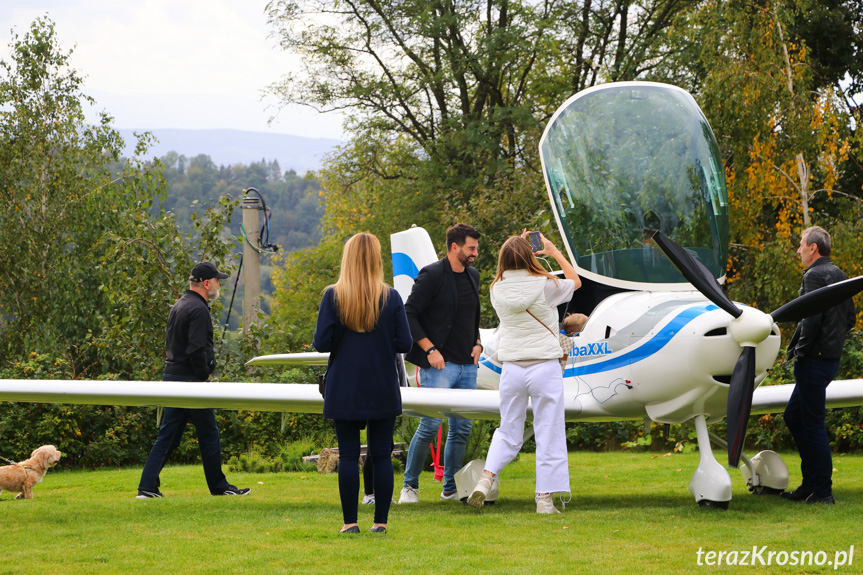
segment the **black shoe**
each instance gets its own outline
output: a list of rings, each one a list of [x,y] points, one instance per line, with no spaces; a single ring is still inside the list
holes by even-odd
[[[803,490],[799,488],[795,490],[790,492],[784,491],[779,495],[784,499],[795,502],[802,502],[806,501],[812,494],[811,492]]]
[[[138,490],[138,493],[135,499],[164,498],[163,494],[157,489],[154,491]]]
[[[216,493],[212,495],[215,495],[247,495],[252,490],[249,488],[238,488],[234,486],[231,486],[222,493]]]
[[[383,526],[372,526],[369,530],[369,532],[376,533],[386,533],[387,529]]]
[[[360,529],[357,525],[353,525],[353,526],[340,530],[339,533],[346,534],[356,534],[360,533]]]
[[[814,493],[805,500],[807,504],[818,504],[818,503],[831,505],[835,504],[835,500],[832,494],[824,497],[816,497]]]

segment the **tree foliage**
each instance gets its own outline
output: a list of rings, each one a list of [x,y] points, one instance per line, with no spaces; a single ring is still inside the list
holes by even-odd
[[[283,172],[277,160],[256,162],[246,165],[240,163],[217,166],[208,155],[200,154],[191,158],[176,152],[170,152],[160,158],[167,186],[165,199],[156,202],[150,213],[156,215],[159,207],[173,213],[178,224],[184,231],[192,231],[191,218],[192,213],[202,213],[205,205],[217,202],[218,198],[225,196],[238,198],[246,188],[255,188],[261,193],[271,211],[270,220],[270,242],[280,246],[282,250],[291,251],[317,244],[320,239],[320,219],[323,211],[318,202],[319,183],[312,174],[300,177],[293,169]],[[242,214],[237,209],[230,220],[230,235],[239,236]],[[252,235],[256,230],[248,230]]]
[[[358,231],[371,231],[385,241],[388,234],[415,224],[425,226],[441,249],[444,229],[459,220],[473,224],[484,234],[477,264],[486,286],[496,262],[495,253],[506,237],[528,226],[556,236],[549,213],[536,149],[544,124],[566,98],[582,88],[606,81],[632,79],[648,72],[666,53],[679,49],[666,41],[668,28],[695,3],[676,0],[570,2],[561,0],[534,2],[483,0],[382,2],[378,0],[273,0],[267,8],[270,23],[283,48],[301,56],[306,70],[271,87],[286,104],[300,103],[322,110],[347,110],[350,142],[321,169],[325,205],[324,232],[343,238]],[[331,274],[332,270],[303,269],[302,273]],[[490,305],[483,306],[487,322],[493,321]],[[331,275],[316,282],[320,287],[334,280]],[[289,267],[287,276],[300,272]]]
[[[690,28],[704,34],[705,42],[697,66],[690,68],[698,77],[700,101],[719,137],[725,155],[731,217],[733,246],[728,278],[733,297],[765,309],[773,309],[794,297],[799,284],[799,265],[793,257],[802,228],[820,224],[834,233],[837,263],[853,276],[863,272],[863,264],[859,260],[861,230],[858,225],[861,207],[859,180],[850,158],[853,140],[851,117],[839,81],[846,75],[837,73],[837,66],[851,73],[857,62],[837,60],[833,47],[849,43],[849,38],[838,38],[828,46],[817,22],[806,20],[808,14],[822,12],[806,0],[791,1],[756,4],[744,2],[708,2],[691,15]],[[813,51],[810,41],[821,42]]]
[[[159,160],[144,161],[149,135],[139,135],[134,157],[121,161],[122,139],[111,126],[112,117],[103,112],[96,126],[85,123],[82,104],[93,100],[81,92],[81,76],[67,66],[70,54],[59,46],[52,21],[39,17],[22,38],[13,32],[10,61],[0,63],[0,298],[0,361],[9,364],[35,353],[48,353],[65,361],[71,377],[121,377],[127,380],[156,377],[164,350],[163,338],[168,309],[185,287],[188,271],[197,260],[208,259],[225,268],[233,240],[222,235],[236,202],[225,200],[195,220],[196,236],[180,231],[173,215],[162,210],[153,216],[148,212],[155,201],[165,199],[165,183]]]

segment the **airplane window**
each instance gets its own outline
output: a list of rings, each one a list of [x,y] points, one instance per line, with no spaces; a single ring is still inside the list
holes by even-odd
[[[539,148],[552,203],[569,246],[580,269],[603,277],[641,283],[678,283],[686,281],[649,239],[656,229],[663,232],[698,258],[719,279],[725,275],[728,245],[727,195],[721,158],[711,130],[703,114],[689,93],[670,86],[644,83],[636,87],[611,84],[580,94],[566,103],[547,128]]]

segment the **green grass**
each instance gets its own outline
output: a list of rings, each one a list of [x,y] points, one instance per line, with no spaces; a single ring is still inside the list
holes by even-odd
[[[731,470],[735,496],[728,511],[699,509],[686,489],[699,454],[570,453],[571,482],[574,498],[561,516],[540,516],[534,513],[534,455],[526,455],[503,471],[500,502],[478,513],[461,504],[438,502],[440,487],[428,473],[421,476],[421,504],[391,508],[388,535],[367,534],[373,516],[370,506],[360,506],[360,536],[337,535],[341,522],[336,476],[311,473],[229,474],[231,482],[254,489],[247,497],[209,497],[200,466],[167,467],[162,473],[164,500],[134,500],[140,469],[75,472],[51,471],[29,501],[13,501],[6,492],[0,501],[3,547],[0,557],[0,573],[443,573],[657,573],[729,572],[830,573],[833,567],[728,567],[698,566],[696,551],[741,551],[766,545],[772,551],[825,551],[831,561],[835,552],[855,547],[854,563],[837,571],[856,574],[863,570],[863,456],[834,457],[836,506],[811,506],[747,494],[738,470]],[[794,487],[799,480],[799,460],[795,454],[784,454]]]

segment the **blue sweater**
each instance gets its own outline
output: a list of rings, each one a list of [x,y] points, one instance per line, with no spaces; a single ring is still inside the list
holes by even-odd
[[[374,329],[366,333],[359,333],[347,329],[340,321],[332,289],[328,289],[323,296],[319,311],[314,337],[314,348],[321,352],[329,352],[339,345],[339,341],[344,338],[328,370],[323,414],[327,419],[350,420],[365,420],[395,417],[402,412],[401,398],[394,354],[410,351],[413,342],[405,313],[404,305],[397,291],[390,288],[386,304]]]

